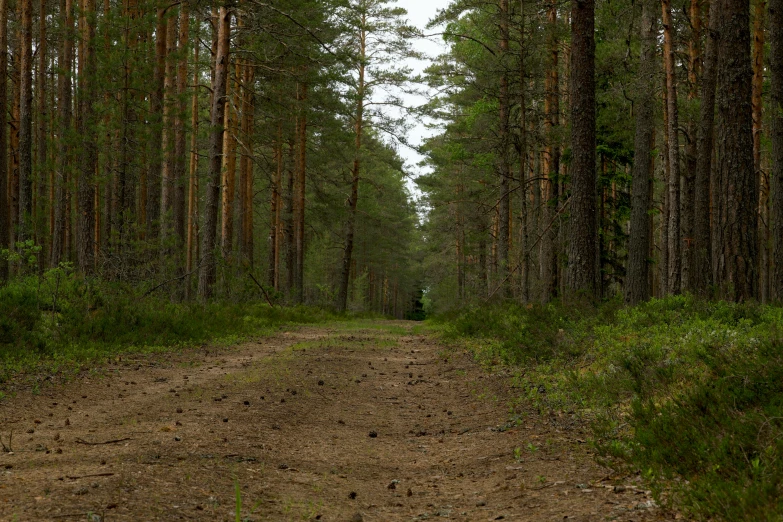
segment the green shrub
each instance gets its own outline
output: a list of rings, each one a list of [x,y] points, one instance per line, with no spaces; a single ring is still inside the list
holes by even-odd
[[[580,409],[592,426],[596,451],[602,462],[620,468],[641,471],[658,492],[669,491],[658,499],[678,505],[693,518],[736,521],[783,520],[783,342],[779,325],[783,325],[783,309],[778,307],[703,301],[689,296],[674,296],[626,309],[614,301],[593,309],[552,304],[545,306],[471,308],[432,321],[446,339],[468,339],[473,346],[506,362],[526,366],[520,380],[534,404],[544,408]]]

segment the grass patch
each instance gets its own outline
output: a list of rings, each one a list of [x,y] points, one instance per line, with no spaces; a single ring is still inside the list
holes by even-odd
[[[778,307],[701,301],[687,295],[657,300],[629,309],[614,301],[598,307],[565,307],[559,304],[465,309],[429,322],[445,339],[467,343],[485,363],[519,366],[517,385],[526,390],[525,397],[542,410],[576,410],[591,422],[597,455],[605,464],[628,471],[641,471],[657,493],[659,501],[676,505],[694,519],[749,520],[783,520],[783,331],[783,309]]]
[[[271,333],[286,325],[343,321],[351,318],[313,307],[274,307],[255,299],[201,303],[177,302],[158,296],[141,297],[137,290],[128,286],[85,280],[61,271],[51,271],[40,277],[19,278],[0,288],[0,390],[6,390],[24,374],[64,374],[80,371],[93,363],[127,352],[142,353],[159,352],[207,343],[226,346],[235,344],[247,338]]]

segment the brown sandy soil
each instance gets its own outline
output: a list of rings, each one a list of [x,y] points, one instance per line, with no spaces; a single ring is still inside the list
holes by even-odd
[[[320,327],[309,327],[229,348],[204,348],[166,355],[129,357],[67,384],[49,386],[37,394],[25,390],[0,403],[0,436],[6,444],[13,431],[12,453],[0,453],[0,520],[56,520],[127,521],[178,520],[235,520],[238,487],[241,499],[241,520],[410,521],[433,519],[563,521],[649,521],[675,518],[657,507],[634,477],[615,478],[592,462],[580,425],[568,415],[540,416],[520,405],[509,407],[515,395],[506,376],[486,373],[465,354],[448,350],[416,332],[414,323],[367,321]]]

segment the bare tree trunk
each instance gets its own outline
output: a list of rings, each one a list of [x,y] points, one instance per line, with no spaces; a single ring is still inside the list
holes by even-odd
[[[20,0],[21,25],[20,36],[20,63],[19,116],[20,120],[19,133],[19,166],[18,233],[19,240],[23,241],[32,237],[33,229],[32,224],[33,192],[32,153],[32,102],[33,98],[32,85],[32,0]]]
[[[557,259],[555,245],[558,233],[554,223],[558,200],[558,178],[560,166],[560,144],[556,142],[557,129],[559,125],[559,76],[558,72],[559,52],[559,44],[557,34],[557,4],[551,3],[548,7],[548,49],[549,59],[545,81],[544,120],[545,137],[546,143],[544,149],[542,170],[543,178],[542,211],[544,232],[542,231],[540,269],[543,302],[547,302],[557,296]]]
[[[280,220],[281,208],[281,190],[283,166],[282,133],[282,120],[278,118],[276,139],[274,145],[275,164],[276,168],[272,184],[272,190],[270,204],[270,223],[268,273],[267,280],[268,285],[279,291],[279,258],[281,227]]]
[[[354,242],[356,216],[358,201],[361,159],[361,151],[363,128],[365,94],[365,67],[367,34],[364,28],[367,21],[363,19],[360,33],[359,76],[357,90],[357,101],[355,119],[355,148],[352,175],[351,190],[348,202],[348,215],[345,226],[345,240],[342,265],[336,306],[339,312],[345,311],[347,306],[351,267]]]
[[[234,211],[236,178],[236,111],[231,108],[233,104],[229,103],[225,111],[225,129],[223,149],[223,179],[221,217],[221,245],[222,255],[226,258],[231,258],[233,250]],[[227,100],[236,99],[238,90],[235,81],[229,81]]]
[[[682,219],[682,276],[681,289],[693,292],[695,288],[694,277],[694,218],[695,183],[697,155],[697,131],[698,123],[696,114],[691,111],[688,115],[685,149],[685,171],[683,175],[683,184],[681,209]],[[688,45],[688,99],[692,104],[698,97],[698,82],[700,74],[701,52],[701,9],[700,0],[690,0],[690,11],[691,33]]]
[[[509,76],[507,68],[507,63],[509,48],[509,5],[508,0],[500,0],[500,36],[501,70],[499,103],[500,171],[499,197],[498,208],[497,258],[497,281],[502,287],[502,292],[505,297],[511,297],[511,286],[506,279],[509,272],[509,234],[510,196],[509,190],[511,177],[509,153]]]
[[[680,222],[680,184],[679,125],[677,87],[675,63],[674,29],[672,20],[670,0],[662,0],[664,36],[664,55],[667,92],[667,101],[668,125],[667,129],[669,149],[668,159],[669,165],[669,181],[668,185],[669,199],[668,232],[668,292],[673,295],[681,292],[681,272],[682,268]]]
[[[764,27],[766,0],[755,0],[753,27],[753,70],[752,93],[753,129],[753,148],[754,170],[760,189],[759,224],[759,297],[762,302],[767,302],[769,298],[768,273],[768,234],[767,219],[768,209],[767,186],[761,163],[761,140],[763,129],[762,111],[763,107],[762,97],[764,77],[764,57],[765,35]]]
[[[299,99],[300,105],[300,114],[298,120],[298,145],[299,149],[298,153],[295,204],[296,213],[295,220],[295,251],[296,249],[294,292],[296,301],[302,303],[304,296],[304,258],[305,244],[304,240],[305,226],[305,202],[307,155],[307,111],[305,106],[307,99],[308,87],[307,83],[301,83]]]
[[[594,297],[597,289],[597,258],[596,181],[595,82],[595,0],[572,0],[572,34],[570,66],[571,136],[572,153],[571,170],[571,197],[568,263],[568,287],[571,292],[584,292],[590,297]]]
[[[189,2],[183,0],[180,9],[178,44],[179,61],[177,65],[176,92],[177,97],[174,114],[174,142],[172,180],[173,198],[172,205],[175,245],[176,272],[181,273],[185,265],[184,260],[186,241],[186,156],[186,132],[185,119],[187,115],[187,93],[189,42]]]
[[[161,174],[163,154],[162,140],[163,132],[164,89],[166,72],[167,34],[166,8],[161,2],[157,9],[157,16],[155,52],[155,63],[153,84],[150,95],[150,129],[147,154],[148,168],[146,174],[146,182],[143,187],[141,214],[146,227],[146,239],[153,240],[158,237],[160,214]]]
[[[773,298],[778,302],[783,301],[783,0],[769,0],[770,44],[771,99],[772,139],[772,171],[771,175],[772,189],[773,224],[774,264],[772,279],[772,286]]]
[[[218,207],[220,198],[221,162],[224,129],[223,125],[225,113],[226,97],[226,88],[229,60],[230,29],[231,13],[225,6],[220,7],[218,18],[218,43],[215,57],[214,78],[212,89],[213,93],[213,99],[211,111],[211,127],[209,145],[209,158],[210,162],[209,181],[206,190],[205,216],[201,250],[202,258],[199,271],[199,281],[198,294],[201,299],[206,299],[212,296],[216,270],[215,247],[216,247]]]
[[[199,102],[198,94],[199,82],[199,50],[200,46],[197,42],[193,51],[193,85],[191,105],[191,132],[188,194],[186,256],[186,269],[187,273],[193,272],[194,251],[196,242],[195,233],[195,224],[197,220],[197,196],[198,190],[197,186],[198,152]],[[191,287],[190,278],[186,288],[186,299],[190,298]],[[198,32],[195,39],[198,43]],[[198,31],[198,23],[195,30]]]
[[[635,102],[635,121],[634,160],[632,178],[632,194],[630,231],[627,273],[625,285],[625,301],[629,304],[634,305],[649,299],[649,254],[651,241],[649,224],[650,194],[649,186],[652,174],[655,91],[655,81],[657,77],[656,58],[656,37],[658,33],[656,10],[656,0],[643,0],[641,24],[641,55],[636,87],[637,96]]]
[[[80,167],[78,183],[77,228],[77,258],[79,269],[85,274],[90,274],[94,271],[95,197],[95,176],[97,157],[95,141],[95,118],[93,106],[95,91],[93,86],[96,70],[94,14],[95,16],[95,0],[82,0],[80,21],[81,29],[81,38],[79,62],[79,134],[81,138]]]
[[[61,7],[64,26],[64,31],[60,56],[58,60],[60,67],[58,77],[58,120],[59,132],[55,198],[53,202],[54,208],[54,224],[52,232],[52,244],[50,254],[50,267],[57,268],[63,256],[67,215],[66,210],[66,187],[69,153],[68,141],[67,136],[71,123],[71,70],[73,58],[73,11],[72,0],[63,0]]]
[[[253,170],[254,163],[253,159],[254,109],[255,111],[253,86],[254,80],[254,68],[247,62],[242,68],[243,81],[242,112],[242,136],[243,142],[240,160],[241,187],[241,238],[240,245],[243,262],[252,269],[253,265]]]
[[[758,182],[753,171],[752,84],[750,26],[748,3],[740,0],[723,0],[721,32],[717,78],[717,100],[719,123],[718,149],[719,199],[719,224],[723,231],[716,282],[726,296],[736,301],[743,301],[756,298],[758,294]]]
[[[713,279],[712,251],[711,196],[712,162],[713,150],[716,75],[718,34],[720,14],[720,0],[709,0],[709,25],[706,38],[704,65],[701,84],[701,100],[699,118],[694,207],[694,268],[693,272],[694,290],[701,295],[705,294]]]
[[[8,11],[7,0],[0,0],[0,109],[0,158],[0,250],[10,248],[10,214],[9,210],[10,202],[8,195],[8,178],[7,133],[7,77],[8,55],[8,28],[7,17]],[[4,257],[0,259],[0,284],[8,279],[8,264]]]
[[[46,101],[47,85],[47,69],[48,61],[46,23],[47,12],[45,0],[39,0],[39,33],[38,46],[36,52],[39,57],[36,87],[38,120],[36,125],[37,139],[37,173],[36,177],[37,189],[37,201],[34,205],[35,213],[35,230],[36,242],[43,247],[47,246],[49,239],[44,231],[45,213],[47,209],[46,192],[46,186],[49,180],[51,170],[48,166],[47,133],[48,121],[48,109]],[[43,260],[49,258],[45,256],[48,250],[44,248],[40,257],[40,269],[44,265]]]

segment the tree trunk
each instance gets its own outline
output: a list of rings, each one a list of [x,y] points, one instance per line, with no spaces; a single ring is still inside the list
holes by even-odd
[[[717,100],[719,123],[718,147],[719,205],[719,225],[722,230],[717,284],[725,296],[739,302],[756,298],[758,286],[758,184],[753,169],[752,86],[750,27],[748,3],[740,0],[722,0],[722,18],[717,77]]]
[[[0,156],[0,251],[10,247],[10,214],[9,210],[10,202],[8,196],[8,178],[7,133],[7,77],[8,55],[8,42],[7,33],[8,29],[7,18],[8,11],[7,0],[0,0],[0,109]],[[8,263],[4,257],[0,257],[0,284],[8,279]]]
[[[46,101],[47,87],[47,67],[48,63],[46,23],[47,12],[46,5],[46,0],[39,0],[39,35],[37,51],[39,60],[36,86],[38,119],[36,127],[37,135],[37,191],[37,200],[34,206],[35,212],[35,220],[36,242],[43,247],[48,244],[49,238],[45,235],[44,226],[47,206],[46,196],[47,192],[46,188],[51,176],[51,170],[48,165],[48,151],[47,147],[48,131],[48,109]],[[46,248],[40,257],[40,268],[43,268],[45,256]]]
[[[157,15],[155,51],[155,62],[152,88],[150,94],[150,129],[147,155],[148,167],[146,175],[146,182],[143,188],[141,213],[146,227],[146,239],[153,240],[157,238],[160,218],[161,170],[164,149],[162,145],[163,130],[164,90],[166,71],[167,33],[166,9],[161,2],[157,9]]]
[[[253,169],[254,165],[253,156],[254,117],[255,103],[253,86],[254,82],[254,68],[247,62],[243,68],[243,95],[242,134],[244,142],[242,149],[240,165],[242,197],[242,227],[240,244],[243,261],[252,270],[254,264],[253,225],[253,204],[254,188]]]
[[[198,91],[200,74],[199,67],[199,54],[200,44],[193,45],[193,86],[191,104],[191,133],[188,190],[186,257],[186,269],[187,273],[193,272],[194,251],[196,242],[195,233],[195,225],[197,221],[197,175],[199,154],[198,153],[199,101]],[[191,286],[189,277],[189,282],[186,286],[186,300],[190,297]],[[196,24],[196,37],[198,37],[198,24]]]
[[[32,83],[32,0],[20,0],[21,28],[20,33],[20,45],[19,134],[19,165],[18,234],[19,241],[23,241],[32,237],[33,182],[32,163],[32,102],[33,98]]]
[[[179,61],[177,65],[176,92],[177,97],[174,114],[174,145],[172,178],[173,200],[172,205],[175,247],[176,271],[180,274],[184,266],[184,254],[186,230],[186,139],[187,93],[189,41],[189,3],[185,0],[180,6],[178,45]]]
[[[72,0],[63,0],[61,7],[64,26],[62,45],[58,61],[60,65],[58,76],[58,114],[59,138],[58,142],[55,198],[53,202],[54,208],[54,226],[52,232],[52,244],[50,254],[50,265],[53,269],[58,267],[63,255],[67,215],[66,210],[66,187],[68,168],[69,151],[67,135],[71,124],[71,102],[72,98],[71,81],[71,70],[73,58],[73,11]]]
[[[218,13],[218,43],[215,57],[214,78],[212,87],[213,97],[211,112],[211,123],[209,143],[209,177],[206,194],[204,225],[201,250],[202,258],[199,271],[199,279],[198,294],[201,299],[206,299],[212,296],[216,272],[215,247],[216,249],[218,208],[220,197],[221,169],[222,161],[225,108],[226,102],[226,86],[228,73],[231,12],[223,5]]]
[[[276,169],[274,175],[272,186],[270,205],[270,223],[269,246],[269,256],[267,274],[267,281],[268,285],[276,290],[279,290],[279,258],[281,227],[280,219],[281,209],[281,190],[283,166],[282,133],[282,121],[280,118],[277,123],[277,132],[274,144],[275,165]]]
[[[595,7],[594,0],[572,0],[572,34],[570,68],[571,134],[572,155],[571,168],[571,197],[568,264],[568,287],[573,292],[584,292],[590,297],[594,297],[597,287],[597,258],[596,181],[595,80]]]
[[[541,248],[540,271],[542,287],[542,299],[545,303],[557,296],[558,285],[557,276],[557,258],[555,246],[558,232],[554,224],[558,201],[558,177],[560,166],[560,144],[556,142],[557,129],[559,125],[559,76],[558,72],[559,52],[559,44],[557,34],[557,5],[553,3],[548,6],[548,47],[549,61],[545,79],[544,124],[546,145],[544,149],[542,172],[544,178],[542,186],[543,214],[543,225],[545,229],[541,238]]]
[[[662,6],[664,37],[664,54],[667,96],[667,104],[668,124],[667,128],[668,140],[669,181],[668,186],[669,199],[668,232],[668,294],[678,294],[681,290],[681,272],[682,268],[680,222],[680,172],[679,149],[679,125],[677,87],[675,63],[674,29],[672,20],[670,0],[662,0]]]
[[[509,271],[509,232],[510,198],[509,190],[511,177],[509,151],[509,78],[506,61],[509,50],[509,5],[508,0],[500,0],[500,47],[501,69],[499,104],[500,170],[499,199],[498,206],[497,259],[497,283],[502,286],[502,292],[505,297],[511,297],[511,285],[507,282]]]
[[[298,120],[298,142],[297,179],[295,184],[296,188],[295,242],[296,257],[295,264],[295,272],[294,291],[296,302],[302,303],[304,296],[304,262],[305,244],[304,240],[305,226],[305,202],[307,155],[307,111],[306,107],[308,88],[307,83],[301,83],[299,96],[300,108],[300,114]]]
[[[77,214],[77,258],[79,269],[85,274],[90,274],[94,271],[95,207],[95,176],[97,157],[94,109],[93,105],[95,93],[94,85],[96,69],[94,16],[95,12],[95,0],[82,0],[80,20],[81,34],[79,65],[79,126],[78,133],[81,139],[79,167]]]
[[[230,258],[233,251],[234,206],[236,181],[236,111],[232,109],[232,104],[228,104],[225,111],[225,129],[223,151],[223,180],[221,216],[221,245],[222,255],[226,258]],[[236,81],[229,81],[227,100],[236,99],[237,89]]]
[[[697,152],[697,133],[698,121],[694,111],[689,111],[687,122],[687,136],[685,146],[685,171],[683,175],[683,185],[681,211],[682,216],[682,277],[681,288],[690,292],[694,291],[694,207]],[[700,0],[690,0],[690,9],[691,33],[688,45],[688,99],[692,105],[698,98],[698,82],[700,74],[701,52],[701,9]]]
[[[711,195],[712,164],[715,109],[715,97],[719,24],[721,13],[719,0],[710,0],[709,13],[709,25],[706,37],[704,63],[701,84],[701,99],[698,132],[694,208],[694,253],[693,286],[695,292],[704,296],[713,279],[712,252]]]
[[[772,171],[771,175],[772,189],[774,262],[772,280],[773,298],[778,302],[783,301],[783,0],[769,0],[770,44],[771,102],[770,110],[772,127]]]
[[[764,24],[766,1],[762,0],[755,0],[753,27],[753,70],[752,93],[753,128],[753,147],[754,171],[760,188],[759,225],[759,297],[762,302],[767,302],[769,297],[768,288],[768,230],[767,226],[768,192],[761,163],[762,150],[761,141],[763,126],[762,112],[763,106],[762,96],[764,79],[764,53],[765,39]]]
[[[358,203],[361,157],[365,95],[365,69],[367,33],[364,28],[366,21],[363,17],[359,41],[359,74],[357,90],[357,101],[355,119],[355,148],[352,175],[351,190],[348,202],[348,215],[345,226],[345,240],[343,258],[336,306],[339,312],[344,312],[347,306],[351,267],[354,242],[356,214]]]
[[[631,214],[627,272],[625,286],[625,301],[629,304],[634,305],[649,299],[649,255],[651,239],[649,222],[650,196],[649,186],[652,175],[653,154],[652,147],[654,126],[655,80],[657,76],[656,59],[656,39],[658,32],[655,0],[643,0],[641,24],[641,53],[636,88],[637,96],[634,103],[635,117],[634,161],[632,176],[632,191]]]

